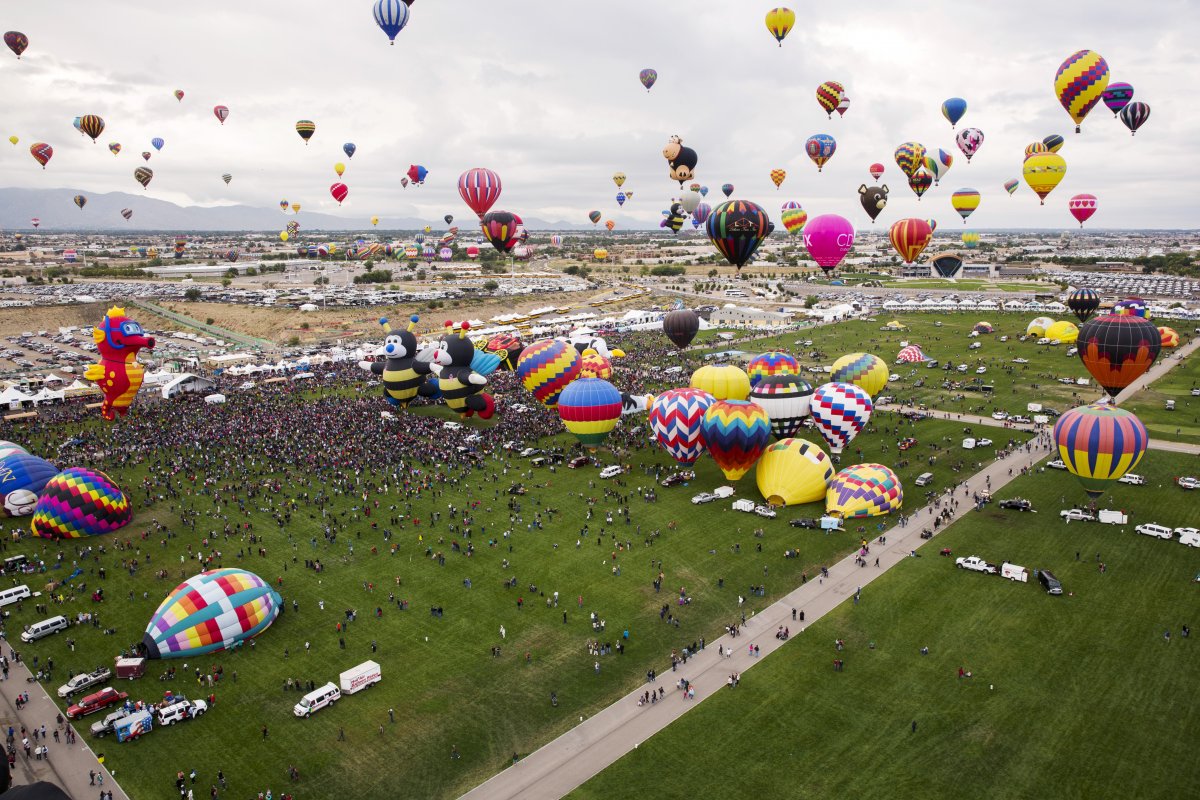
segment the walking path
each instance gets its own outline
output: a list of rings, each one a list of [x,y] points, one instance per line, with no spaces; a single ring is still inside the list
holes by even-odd
[[[785,643],[774,636],[779,626],[787,626],[795,636],[892,567],[909,557],[926,542],[920,538],[922,527],[930,527],[939,510],[930,504],[911,514],[907,524],[886,530],[887,545],[872,543],[870,556],[879,558],[879,566],[858,567],[852,554],[830,568],[830,578],[808,581],[761,612],[749,617],[739,636],[722,635],[676,671],[662,672],[650,690],[666,684],[668,691],[664,701],[641,707],[636,704],[647,688],[645,684],[463,796],[464,800],[558,800],[726,685],[729,673],[747,671],[760,661],[748,654],[750,644],[756,645],[765,656]],[[967,479],[954,492],[959,504],[950,521],[940,526],[939,531],[974,508],[971,493],[999,489],[1050,452],[1049,437],[1044,434],[1009,456],[1000,458]],[[674,684],[681,678],[689,680],[696,693],[696,700],[686,701]],[[792,609],[804,610],[805,624],[792,620]],[[948,498],[944,491],[937,496],[938,504]],[[733,653],[726,657],[718,655],[719,648]]]
[[[88,743],[90,724],[100,717],[87,717],[73,724],[68,721],[59,729],[61,741],[55,742],[52,737],[60,710],[40,684],[29,680],[32,676],[24,662],[17,662],[9,658],[9,679],[0,682],[0,726],[6,734],[9,725],[16,730],[17,757],[13,777],[13,786],[45,781],[60,786],[73,800],[88,800],[99,797],[101,790],[112,793],[113,800],[129,800],[128,796],[98,760]],[[30,731],[30,742],[33,746],[32,729],[44,726],[50,739],[46,758],[26,757],[22,748],[20,730],[22,725]],[[62,736],[67,725],[75,728],[76,742],[70,746]],[[30,702],[17,711],[15,701],[18,694],[28,692]],[[88,783],[91,771],[102,775],[103,785]],[[97,741],[107,745],[117,746],[114,739],[109,737]]]

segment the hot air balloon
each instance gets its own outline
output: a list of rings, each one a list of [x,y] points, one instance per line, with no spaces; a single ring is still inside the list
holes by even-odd
[[[4,34],[4,42],[19,60],[23,52],[27,49],[29,41],[26,35],[17,31],[9,31]]]
[[[606,248],[595,248],[593,252],[593,256],[594,260],[599,261],[603,261],[608,258],[609,254]]]
[[[133,213],[132,209],[126,208],[121,210],[121,215],[127,220],[131,219]]]
[[[850,105],[850,98],[844,94],[839,102],[836,110],[839,113],[839,117],[843,117]]]
[[[785,438],[766,449],[757,464],[756,479],[760,492],[770,505],[777,506],[795,505],[818,501],[825,498],[828,484],[834,473],[831,458],[816,445],[803,439]]]
[[[143,652],[150,658],[191,658],[233,647],[260,634],[269,627],[280,613],[283,602],[279,594],[257,575],[237,568],[221,568],[200,573],[180,584],[162,601],[149,622],[142,640]]]
[[[616,224],[614,220],[609,219],[605,222],[605,226],[609,232],[614,230]]]
[[[623,186],[626,181],[626,175],[622,172],[615,172],[612,177],[614,183],[619,189]]]
[[[762,408],[746,400],[717,400],[705,411],[701,424],[702,438],[714,461],[729,481],[736,481],[746,474],[766,449],[770,439],[770,424],[768,416]]]
[[[1108,84],[1106,89],[1101,94],[1102,100],[1106,107],[1116,116],[1133,99],[1134,89],[1130,84],[1122,82]]]
[[[409,18],[409,12],[408,5],[397,0],[376,0],[373,9],[373,15],[376,23],[383,32],[388,36],[390,45],[394,46],[394,39],[406,25]]]
[[[589,220],[594,224],[598,223],[602,218],[602,214],[598,210],[594,210],[588,213]]]
[[[429,171],[422,165],[410,164],[410,167],[406,173],[407,176],[414,185],[422,186]]]
[[[1091,50],[1080,50],[1068,57],[1059,67],[1054,80],[1054,90],[1061,104],[1076,125],[1076,133],[1080,133],[1080,125],[1089,112],[1102,97],[1110,78],[1109,67],[1103,57]]]
[[[904,363],[922,363],[929,360],[922,351],[920,347],[916,345],[908,345],[900,350],[897,356],[897,362]]]
[[[1053,134],[1045,137],[1042,141],[1043,145],[1045,145],[1049,152],[1057,152],[1061,149],[1065,142],[1065,139],[1061,135]]]
[[[930,187],[933,182],[932,176],[922,168],[916,172],[909,178],[908,183],[911,189],[919,200]]]
[[[708,194],[709,190],[707,186],[700,186],[699,190],[698,190],[702,198]]]
[[[79,467],[66,469],[48,480],[41,492],[33,512],[31,527],[34,536],[53,539],[72,539],[109,533],[127,525],[132,520],[132,510],[128,499],[112,480],[102,472]]]
[[[626,200],[626,196],[624,192],[618,192],[615,197],[616,200],[619,206],[623,206],[623,205]]]
[[[869,168],[869,173],[874,180],[878,180],[885,172],[885,166],[880,163],[873,163]]]
[[[952,206],[961,216],[965,225],[966,219],[978,208],[981,198],[980,194],[977,190],[971,189],[958,189],[952,195],[951,200]]]
[[[161,152],[162,149],[165,143],[163,139],[159,137],[156,137],[151,140],[151,143],[155,150]]]
[[[1148,448],[1149,439],[1146,428],[1134,413],[1106,404],[1094,404],[1069,410],[1058,419],[1053,430],[1053,438],[1065,468],[1078,478],[1086,493],[1093,499],[1099,498],[1108,488],[1138,464]]]
[[[231,249],[225,253],[225,257],[227,261],[232,262],[236,262],[239,257],[239,251],[236,249]]]
[[[539,402],[549,408],[555,408],[563,389],[579,376],[581,368],[579,352],[567,342],[552,339],[539,341],[525,348],[517,360],[516,375]]]
[[[749,399],[760,406],[768,415],[773,435],[778,439],[784,439],[794,435],[802,426],[804,420],[810,413],[811,401],[814,390],[812,386],[797,374],[778,374],[764,377],[750,390]]]
[[[734,184],[727,183],[722,185],[721,190],[724,195],[729,198],[735,189]]]
[[[796,375],[800,373],[800,367],[796,359],[786,352],[770,351],[758,355],[751,359],[747,365],[746,369],[752,389],[763,379],[773,375]]]
[[[859,187],[860,202],[864,210],[873,222],[886,206],[888,198],[889,190],[886,185],[869,187],[863,184]]]
[[[708,393],[718,400],[746,400],[751,389],[748,375],[738,366],[724,364],[712,364],[699,367],[691,377],[690,386]]]
[[[1135,135],[1138,130],[1150,116],[1150,109],[1149,105],[1141,102],[1131,102],[1122,109],[1119,116],[1121,120],[1131,132],[1131,135]]]
[[[807,251],[822,269],[828,272],[837,267],[854,244],[854,227],[849,221],[838,215],[826,214],[815,217],[807,222],[803,235]]]
[[[213,108],[213,113],[222,125],[229,115],[229,108],[223,105],[218,105]]]
[[[1068,297],[1066,303],[1068,307],[1082,323],[1087,321],[1100,306],[1100,297],[1095,290],[1086,287],[1082,287],[1074,290]]]
[[[21,454],[28,454],[27,448],[13,442],[6,440],[0,440],[0,459],[6,458],[12,455]]]
[[[342,202],[348,195],[348,187],[342,183],[335,183],[330,186],[330,193],[340,206]]]
[[[33,158],[45,169],[47,164],[53,156],[53,149],[49,144],[41,142],[37,142],[30,146],[30,152]]]
[[[639,80],[646,89],[648,93],[657,80],[657,74],[656,70],[649,68],[640,70],[639,75]]]
[[[782,169],[772,169],[770,173],[770,177],[773,183],[779,188],[786,178],[787,172]]]
[[[229,173],[222,174],[222,179],[227,186],[231,181],[233,176]]]
[[[1015,193],[1015,192],[1019,186],[1019,181],[1016,179],[1011,179],[1004,182],[1003,186],[1010,196]]]
[[[81,123],[82,117],[78,116],[73,119],[73,127],[83,135],[83,132],[81,128]]]
[[[672,204],[670,208],[666,213],[666,218],[660,223],[660,227],[665,227],[669,229],[675,234],[679,231],[686,217],[686,213],[682,204],[678,202]]]
[[[153,171],[146,167],[139,167],[134,170],[134,179],[144,187],[142,188],[147,188],[153,177]]]
[[[4,454],[0,461],[0,514],[6,514],[10,516],[26,516],[34,513],[38,497],[50,480],[58,473],[58,469],[50,462],[22,451],[13,449],[18,446],[9,443],[1,443],[7,445],[0,450]]]
[[[600,378],[588,377],[579,377],[563,389],[557,404],[558,413],[568,431],[574,434],[585,447],[593,450],[599,446],[616,425],[622,411],[622,399],[619,391],[609,382]]]
[[[1046,153],[1050,152],[1048,147],[1044,143],[1037,141],[1038,142],[1033,142],[1026,146],[1025,151],[1025,157],[1027,160],[1030,156],[1041,153]]]
[[[495,249],[507,255],[520,241],[520,237],[522,221],[519,215],[505,211],[491,211],[484,215],[481,225],[482,232]]]
[[[298,134],[304,141],[306,145],[315,132],[315,123],[309,120],[300,120],[296,123],[295,128]]]
[[[1161,349],[1161,337],[1154,325],[1140,316],[1110,314],[1088,321],[1080,329],[1077,341],[1078,355],[1089,372],[1114,400],[1123,389],[1147,371],[1156,359]]]
[[[286,242],[289,238],[289,234],[286,230],[280,232],[279,237],[281,241]]]
[[[663,330],[667,337],[678,347],[682,349],[688,346],[695,337],[699,329],[700,323],[699,315],[691,309],[678,309],[667,313],[663,318]]]
[[[34,228],[37,229],[40,225],[40,219],[35,217],[31,219],[31,223]]]
[[[717,206],[707,218],[705,225],[710,240],[720,253],[738,270],[751,259],[761,243],[770,235],[774,228],[765,210],[752,201],[725,201]]]
[[[844,93],[844,89],[843,85],[835,81],[826,81],[819,85],[816,91],[816,99],[821,108],[826,111],[829,118],[831,118],[833,113],[837,108],[841,100]]]
[[[1025,335],[1041,338],[1045,333],[1046,329],[1055,324],[1052,318],[1042,316],[1031,320],[1026,329]]]
[[[967,103],[963,98],[953,97],[944,101],[941,107],[941,111],[943,115],[952,126],[953,129],[966,112],[967,108]]]
[[[460,175],[458,183],[458,189],[460,196],[467,205],[482,219],[499,197],[501,193],[502,185],[499,175],[489,169],[476,167],[468,170]]]
[[[691,387],[667,390],[656,396],[651,404],[648,415],[648,423],[660,446],[680,464],[693,464],[706,449],[700,432],[704,414],[716,400],[706,392]]]
[[[1059,154],[1046,152],[1033,155],[1027,158],[1022,170],[1025,181],[1041,199],[1041,204],[1044,205],[1044,199],[1061,181],[1065,175],[1066,169],[1066,162]]]
[[[802,231],[808,219],[808,215],[796,201],[789,201],[784,203],[781,209],[781,220],[789,234],[795,234]]]
[[[695,150],[682,144],[682,139],[677,135],[672,135],[662,151],[662,155],[668,161],[670,178],[678,181],[681,187],[685,181],[691,180],[694,176],[694,171],[698,163],[698,155]]]
[[[105,128],[105,122],[100,116],[88,114],[80,117],[78,127],[80,131],[91,138],[94,142],[102,133]]]
[[[1169,327],[1160,326],[1158,329],[1160,336],[1161,348],[1174,348],[1179,346],[1180,338],[1178,332]]]
[[[880,464],[864,463],[845,468],[832,477],[826,493],[826,512],[848,520],[884,515],[903,508],[903,490],[900,481],[892,470]]]
[[[813,394],[810,412],[819,432],[830,446],[832,452],[838,453],[858,435],[869,420],[873,409],[873,403],[869,394],[856,385],[840,383],[827,383],[817,388]]]
[[[73,198],[73,202],[82,210],[88,201],[87,197],[83,195],[75,195]]]
[[[872,397],[877,396],[888,383],[889,370],[885,362],[876,355],[861,352],[844,355],[833,363],[830,378],[831,383],[850,384],[855,385]]]
[[[769,33],[777,40],[779,48],[795,24],[795,12],[789,8],[778,7],[766,12],[765,23]]]
[[[953,163],[953,156],[944,150],[938,149],[935,154],[932,150],[924,159],[923,162],[924,167],[934,178],[935,184],[940,182],[940,178],[946,175]]]
[[[185,95],[184,91],[178,89],[173,92],[174,97],[181,102]]]
[[[967,249],[974,249],[978,247],[981,238],[979,233],[974,231],[965,231],[961,237],[964,244]]]
[[[905,176],[910,178],[923,166],[926,150],[920,143],[910,141],[902,144],[895,149],[894,159]]]
[[[976,128],[968,128],[956,135],[956,144],[963,153],[969,163],[971,159],[980,148],[984,141],[984,135],[982,131]]]
[[[282,211],[286,212],[289,208],[289,204],[288,200],[284,199],[280,201],[279,205]]]
[[[15,146],[20,142],[19,138],[15,134],[9,137],[10,143]]]
[[[1097,199],[1094,195],[1088,194],[1077,194],[1068,201],[1068,208],[1070,212],[1080,224],[1081,229],[1084,223],[1093,215],[1097,209]]]
[[[344,174],[345,168],[345,164],[341,162],[337,162],[334,166],[334,170],[337,176],[340,177]]]
[[[689,191],[684,193],[679,202],[685,211],[690,214],[701,204],[701,198],[698,193]]]
[[[1043,335],[1052,342],[1060,344],[1074,344],[1077,340],[1079,329],[1072,323],[1068,321],[1059,321],[1053,323],[1045,330]]]
[[[706,203],[700,202],[692,212],[691,211],[694,226],[697,227],[706,223],[712,212],[712,208]]]
[[[833,137],[827,134],[816,134],[806,139],[805,150],[809,157],[818,167],[818,172],[822,171],[823,167],[836,152],[836,142]]]
[[[149,161],[152,155],[149,151],[142,151],[141,155],[144,161]]]

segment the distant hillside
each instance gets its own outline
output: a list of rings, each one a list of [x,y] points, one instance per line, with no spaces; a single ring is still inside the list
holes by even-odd
[[[214,207],[180,206],[173,203],[144,196],[118,192],[102,194],[71,189],[38,189],[0,188],[0,228],[8,230],[30,230],[33,216],[41,219],[41,231],[160,231],[183,232],[212,231],[279,231],[294,217],[281,213],[277,207],[266,209],[241,205]],[[298,218],[306,231],[321,230],[342,231],[361,230],[363,226],[360,218],[343,218],[333,215],[302,211]],[[532,231],[589,229],[593,226],[526,218],[526,226]],[[430,222],[417,219],[388,219],[389,230],[419,230]],[[73,196],[84,193],[89,200],[82,211],[73,204]],[[128,222],[119,214],[123,208],[134,208],[134,216]]]

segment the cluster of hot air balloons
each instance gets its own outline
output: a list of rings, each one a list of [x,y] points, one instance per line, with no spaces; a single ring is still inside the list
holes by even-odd
[[[61,471],[50,462],[30,453],[23,447],[12,442],[0,440],[0,515],[15,516],[31,516],[31,528],[34,535],[52,539],[75,538],[97,535],[114,531],[128,524],[133,516],[128,498],[105,473],[79,467],[71,467]]]

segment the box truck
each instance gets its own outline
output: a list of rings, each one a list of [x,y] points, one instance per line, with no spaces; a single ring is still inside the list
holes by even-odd
[[[381,680],[381,669],[379,664],[373,661],[368,661],[340,674],[340,688],[343,695],[353,694],[376,683]]]
[[[114,729],[118,743],[138,738],[153,729],[153,715],[148,711],[142,710],[133,713],[114,723]]]

